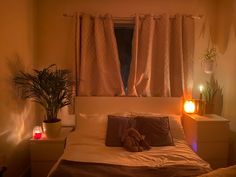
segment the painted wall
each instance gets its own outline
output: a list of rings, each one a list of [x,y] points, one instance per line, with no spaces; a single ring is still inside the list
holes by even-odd
[[[34,5],[32,0],[9,0],[5,1],[0,1],[0,72],[1,70],[0,79],[0,99],[1,97],[0,107],[0,163],[5,163],[9,167],[5,177],[16,177],[23,173],[29,164],[29,145],[27,140],[31,135],[34,115],[33,106],[26,102],[17,99],[17,93],[12,84],[12,78],[19,69],[23,69],[32,68],[34,56],[35,55],[34,51]]]
[[[215,75],[216,78],[223,89],[223,113],[222,111],[223,116],[230,120],[230,125],[231,129],[230,138],[231,141],[230,152],[231,153],[229,157],[231,163],[236,164],[236,111],[235,107],[236,103],[236,84],[235,80],[236,70],[236,15],[236,1],[230,0],[222,1],[218,0],[217,8],[216,12],[217,12],[215,21],[212,25],[213,28],[217,29],[213,34],[213,41],[216,45],[219,53]]]

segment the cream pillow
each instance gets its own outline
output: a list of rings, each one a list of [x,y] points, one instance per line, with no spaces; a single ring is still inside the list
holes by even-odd
[[[66,139],[68,139],[67,144],[82,144],[92,142],[101,141],[105,142],[106,133],[107,125],[107,115],[105,114],[78,114],[76,118],[76,128],[74,132]]]

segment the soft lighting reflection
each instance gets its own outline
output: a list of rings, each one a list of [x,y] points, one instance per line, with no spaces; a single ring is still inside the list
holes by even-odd
[[[192,143],[192,149],[195,151],[193,152],[197,152],[197,143],[195,142]]]
[[[29,117],[31,113],[30,111],[31,109],[30,103],[29,105],[25,106],[24,110],[20,113],[11,113],[9,117],[9,121],[8,125],[6,125],[4,130],[0,132],[0,136],[6,136],[6,138],[7,142],[15,144],[19,144],[21,141],[31,137],[32,133],[32,128],[30,132],[26,130],[30,127],[26,127],[26,121],[28,126],[29,124],[30,126],[31,120],[29,120]]]

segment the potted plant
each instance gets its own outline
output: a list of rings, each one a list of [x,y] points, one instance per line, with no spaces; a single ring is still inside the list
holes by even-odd
[[[215,77],[211,77],[210,81],[208,81],[206,82],[206,86],[203,91],[203,95],[206,103],[206,113],[211,114],[209,113],[213,113],[214,105],[214,98],[217,91],[217,85],[216,85],[217,83],[214,78]]]
[[[61,126],[61,120],[56,116],[61,108],[70,104],[71,102],[72,92],[71,85],[72,87],[72,82],[70,78],[71,71],[64,69],[58,69],[55,64],[53,64],[41,70],[34,69],[32,75],[31,73],[21,72],[14,78],[14,82],[19,89],[22,99],[29,99],[39,104],[44,108],[46,116],[43,122],[43,128],[47,136],[47,137],[51,138],[55,137],[59,134]]]
[[[210,48],[212,49],[208,49],[202,59],[202,65],[205,73],[210,74],[213,72],[215,61],[216,63],[216,48]]]

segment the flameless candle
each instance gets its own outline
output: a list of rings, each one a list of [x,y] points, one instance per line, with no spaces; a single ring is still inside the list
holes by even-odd
[[[42,130],[41,126],[35,126],[33,130],[33,138],[36,139],[40,139],[42,136]]]
[[[184,111],[187,113],[194,113],[195,111],[195,102],[192,100],[186,100],[184,104]]]

